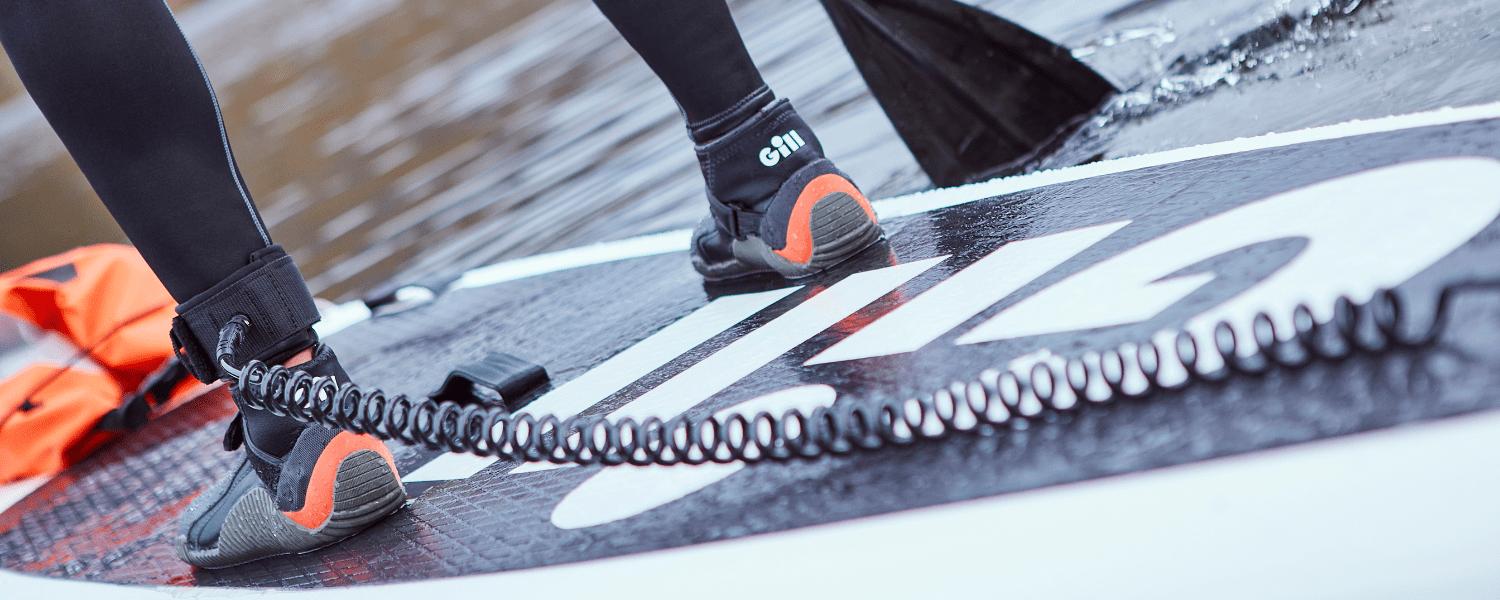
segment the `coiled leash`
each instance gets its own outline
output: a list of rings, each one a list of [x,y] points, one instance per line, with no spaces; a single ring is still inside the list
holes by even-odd
[[[1494,288],[1499,281],[1448,286],[1440,293],[1432,322],[1417,335],[1404,334],[1402,300],[1391,290],[1378,290],[1366,304],[1339,297],[1330,320],[1319,323],[1305,304],[1292,311],[1293,334],[1282,340],[1271,317],[1262,311],[1252,320],[1252,351],[1241,355],[1234,328],[1226,322],[1218,323],[1206,352],[1193,333],[1178,329],[1141,344],[1127,343],[1103,352],[1089,352],[1059,364],[1037,363],[1027,373],[991,368],[976,377],[906,401],[848,400],[804,414],[795,408],[779,416],[764,412],[700,418],[686,417],[611,420],[604,416],[515,415],[504,408],[395,395],[254,360],[236,369],[229,360],[252,323],[238,314],[221,329],[216,356],[245,406],[296,419],[437,449],[526,462],[620,465],[659,465],[775,461],[841,454],[942,438],[961,432],[991,433],[994,427],[1123,398],[1141,398],[1157,391],[1181,389],[1197,381],[1219,381],[1236,373],[1256,375],[1277,367],[1296,368],[1317,360],[1336,360],[1355,355],[1431,344],[1441,332],[1452,296],[1462,288]]]

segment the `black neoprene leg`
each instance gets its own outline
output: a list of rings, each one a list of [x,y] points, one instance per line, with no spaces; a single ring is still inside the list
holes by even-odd
[[[666,85],[683,111],[694,142],[703,143],[723,135],[771,102],[774,97],[751,59],[724,0],[594,0],[598,7]]]
[[[315,304],[291,258],[273,244],[249,196],[233,158],[210,83],[172,15],[161,0],[0,0],[0,39],[24,85],[106,206],[169,292],[180,302],[171,332],[175,348],[193,374],[206,382],[222,376],[212,356],[221,326],[236,314],[249,315],[253,326],[239,359],[283,360],[318,340],[310,326],[319,319]],[[245,410],[251,435],[272,452],[285,451],[303,425],[263,411]]]
[[[0,39],[24,85],[106,206],[174,298],[183,303],[217,284],[247,265],[249,255],[272,244],[241,179],[225,136],[215,97],[203,70],[162,0],[0,0]]]

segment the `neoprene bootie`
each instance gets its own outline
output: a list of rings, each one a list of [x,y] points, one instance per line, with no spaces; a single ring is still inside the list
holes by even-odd
[[[225,437],[225,450],[245,449],[234,470],[193,501],[182,517],[174,544],[178,557],[191,565],[209,568],[226,567],[277,555],[304,552],[332,544],[359,532],[400,508],[407,499],[391,455],[383,443],[371,437],[299,422],[248,408],[236,397],[242,411],[231,423]],[[335,376],[341,383],[349,380],[329,346],[319,344],[311,360],[291,367],[316,376]]]
[[[696,148],[706,183],[711,215],[696,228],[691,248],[693,265],[706,279],[717,281],[772,271],[786,278],[805,278],[851,257],[880,239],[882,234],[871,206],[854,184],[827,159],[812,131],[784,98],[773,102],[726,134]]]
[[[392,458],[384,444],[370,436],[336,430],[251,408],[231,385],[231,393],[240,411],[225,433],[224,449],[244,451],[233,469],[193,501],[181,517],[174,545],[178,557],[191,565],[209,568],[227,567],[277,555],[310,551],[349,537],[399,509],[407,499]],[[229,364],[238,367],[252,357],[273,364],[290,364],[293,369],[346,382],[350,380],[331,349],[320,343],[311,325],[319,319],[315,304],[292,260],[278,245],[251,254],[246,267],[178,307],[171,336],[178,356],[193,376],[206,383],[228,377],[212,350],[224,325],[238,315],[247,318],[250,326]]]

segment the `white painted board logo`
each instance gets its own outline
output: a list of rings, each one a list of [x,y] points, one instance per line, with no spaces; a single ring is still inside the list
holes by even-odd
[[[1408,162],[1333,178],[1238,206],[1130,247],[1023,297],[957,336],[952,344],[964,345],[1146,323],[1218,276],[1210,267],[1188,272],[1188,267],[1248,246],[1274,240],[1299,239],[1306,243],[1297,254],[1250,286],[1187,317],[1180,326],[1202,336],[1221,320],[1246,333],[1259,311],[1284,320],[1300,303],[1325,320],[1339,295],[1366,302],[1378,289],[1398,286],[1461,246],[1500,216],[1500,160],[1478,157],[1454,157]],[[915,352],[939,339],[1086,250],[1131,225],[1121,220],[1005,243],[802,363],[816,365]],[[851,275],[700,360],[611,413],[613,418],[671,417],[686,412],[951,257],[942,255]],[[579,413],[800,289],[792,288],[718,298],[535,401],[524,411],[566,418]],[[704,488],[743,468],[742,464],[606,469],[585,480],[553,509],[552,523],[563,528],[589,527],[631,517]],[[827,385],[809,382],[744,401],[719,411],[798,408],[805,411],[834,403],[838,391]],[[408,480],[466,477],[494,460],[450,454],[409,475]],[[517,472],[558,468],[547,463],[518,467]]]
[[[794,152],[803,147],[805,143],[798,133],[793,129],[781,135],[773,136],[770,141],[770,147],[762,148],[759,153],[759,158],[762,164],[767,167],[773,167],[784,157],[790,156]]]

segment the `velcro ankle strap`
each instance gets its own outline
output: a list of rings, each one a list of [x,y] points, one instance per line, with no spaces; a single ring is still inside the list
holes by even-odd
[[[759,235],[759,227],[765,215],[721,202],[709,196],[710,211],[718,223],[723,225],[725,229],[737,239],[743,239],[751,235]]]
[[[251,254],[249,264],[215,286],[177,307],[178,316],[173,321],[171,334],[174,350],[192,375],[204,383],[210,383],[226,376],[215,360],[213,352],[221,329],[234,315],[244,315],[249,318],[251,325],[234,358],[240,362],[256,359],[272,362],[316,343],[318,338],[310,327],[320,320],[316,305],[291,257],[277,244]]]

